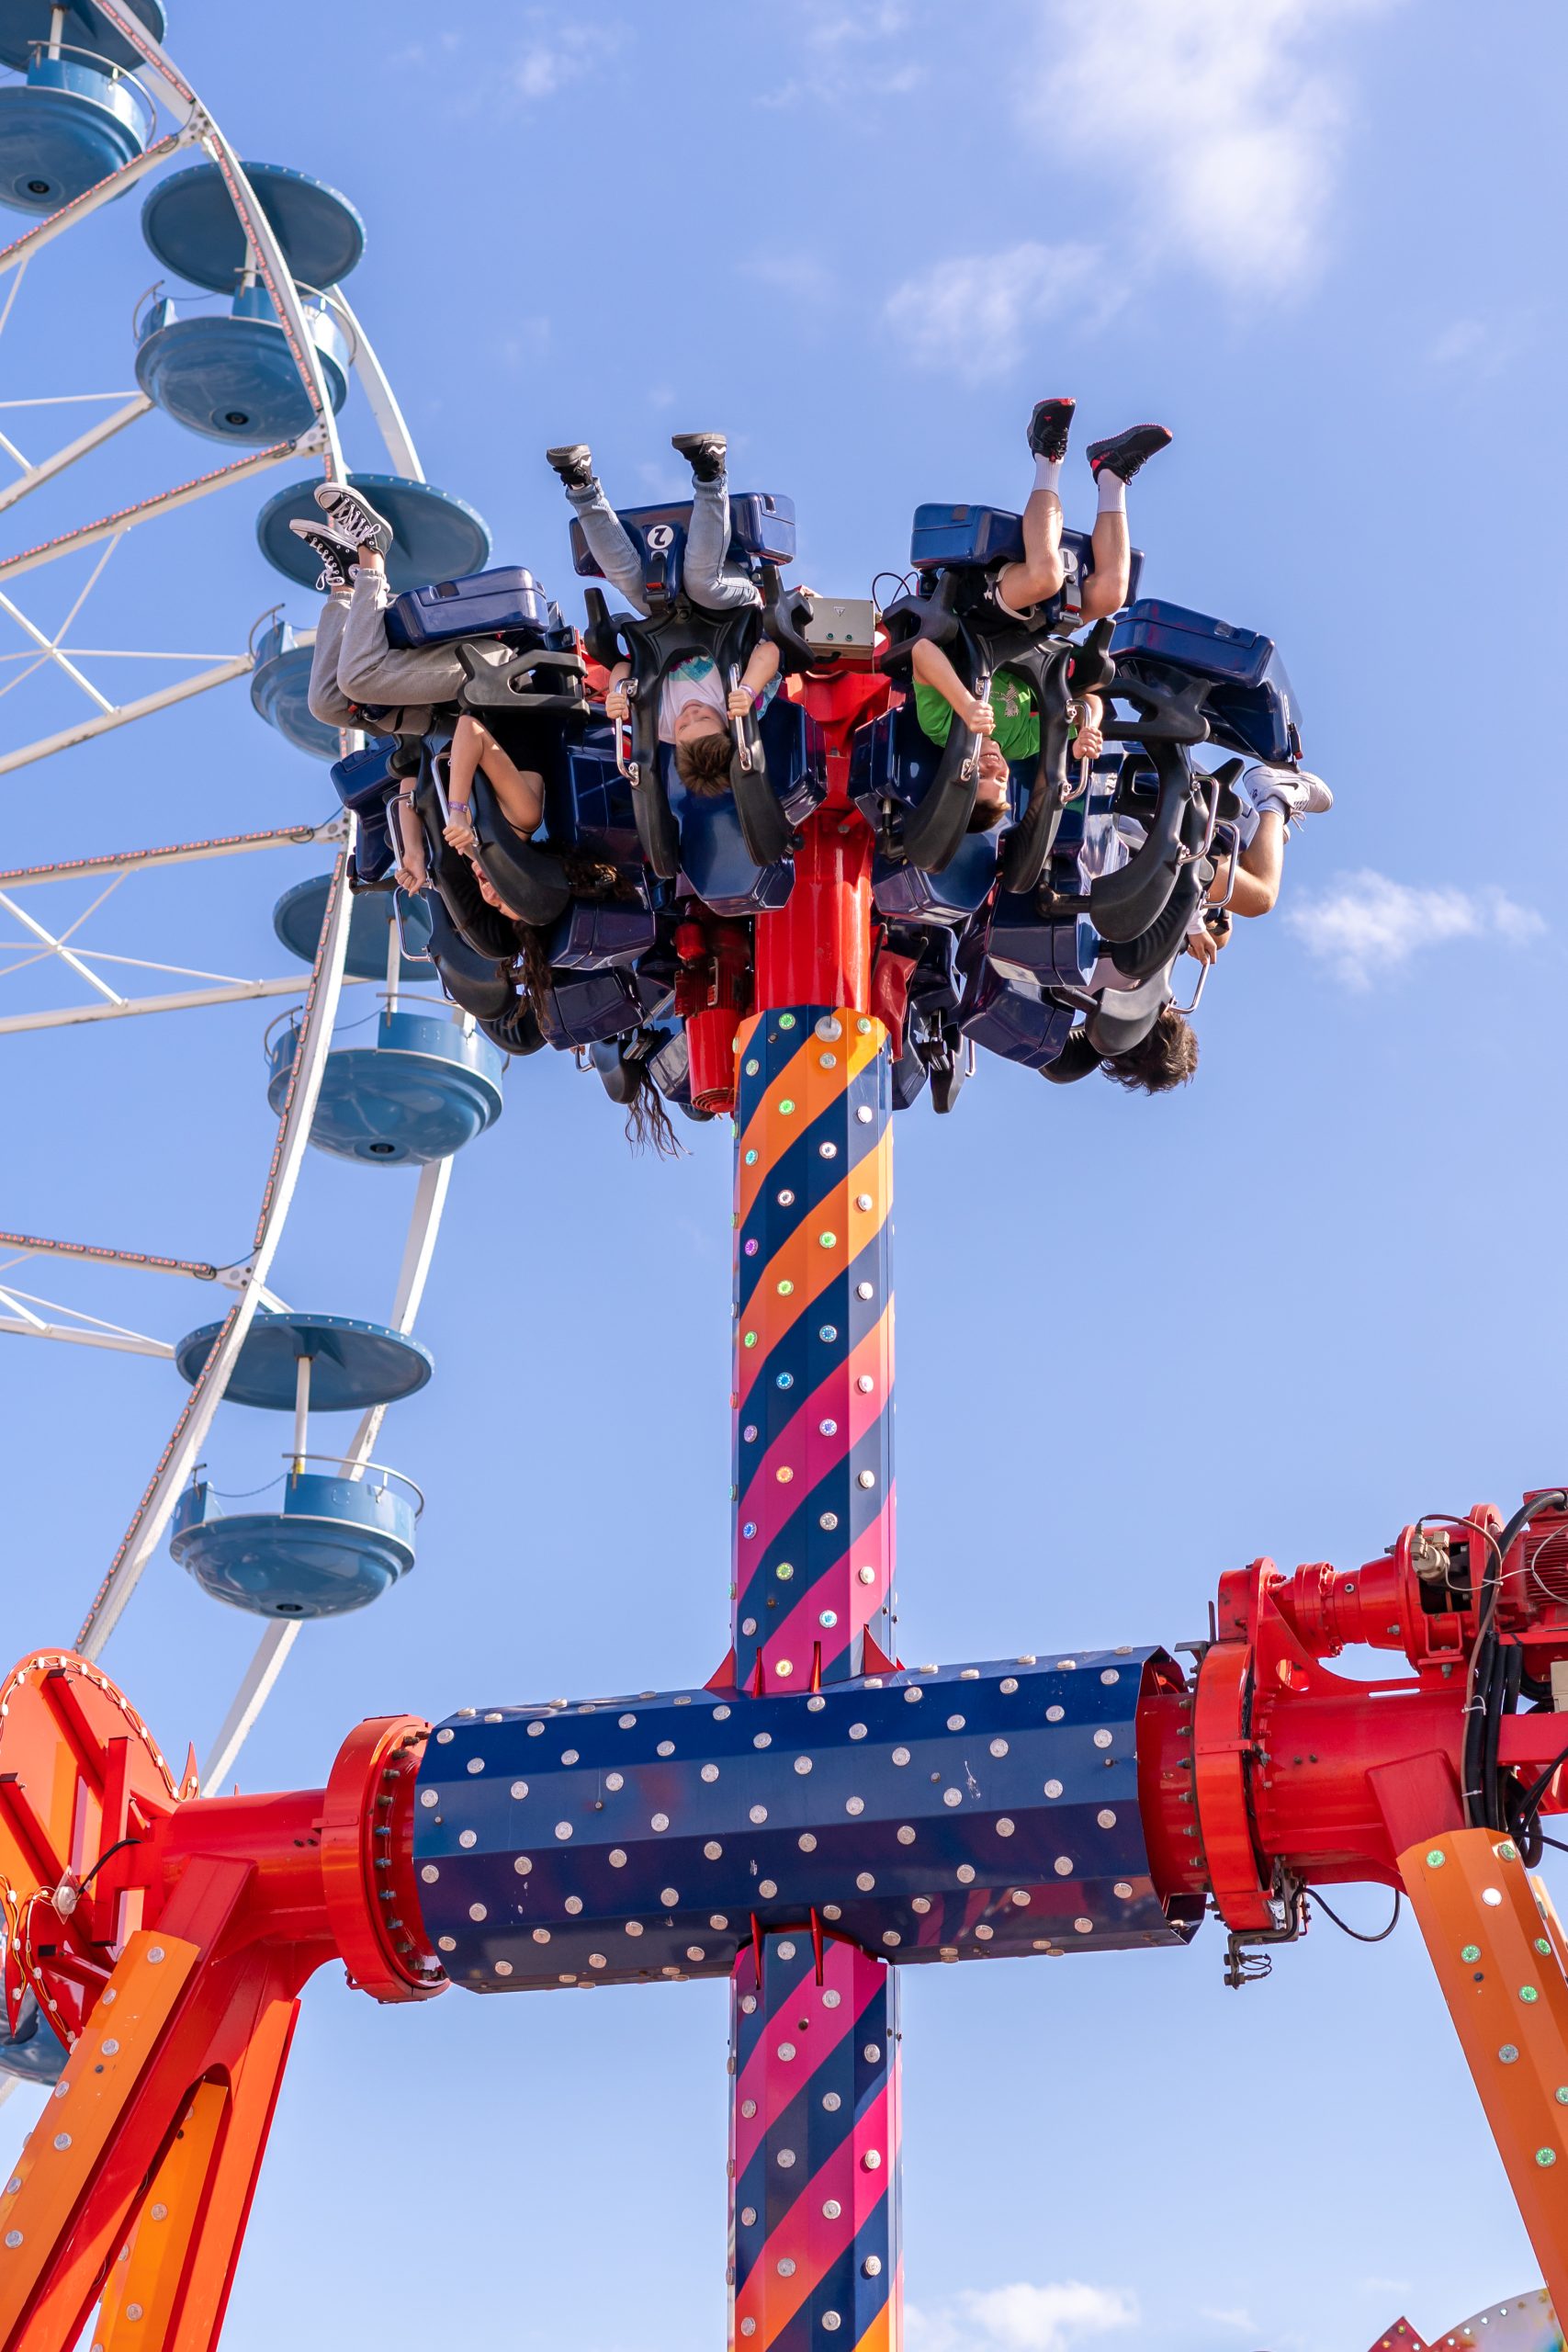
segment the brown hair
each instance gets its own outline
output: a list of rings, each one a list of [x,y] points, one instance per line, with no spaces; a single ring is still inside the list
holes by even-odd
[[[1184,1017],[1171,1005],[1164,1006],[1152,1030],[1137,1046],[1102,1064],[1106,1076],[1127,1088],[1153,1094],[1169,1091],[1190,1080],[1199,1062],[1198,1036]]]
[[[722,731],[713,731],[683,741],[674,748],[674,765],[679,778],[688,790],[702,797],[716,797],[728,789],[733,744],[728,729]]]

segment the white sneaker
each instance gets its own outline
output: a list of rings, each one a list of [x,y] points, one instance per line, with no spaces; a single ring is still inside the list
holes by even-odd
[[[1251,768],[1242,779],[1260,811],[1271,806],[1278,808],[1288,820],[1299,820],[1310,814],[1325,813],[1334,807],[1334,795],[1326,784],[1313,772],[1259,763]]]

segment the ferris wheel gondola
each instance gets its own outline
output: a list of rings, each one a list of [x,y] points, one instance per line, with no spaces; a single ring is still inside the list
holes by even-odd
[[[351,894],[354,816],[318,821],[32,865],[0,875],[0,909],[20,930],[19,953],[71,982],[71,1002],[0,1012],[0,1033],[21,1033],[282,997],[299,1000],[268,1046],[265,1094],[276,1119],[251,1250],[234,1265],[26,1232],[0,1236],[0,1332],[168,1360],[189,1385],[171,1431],[75,1636],[82,1656],[96,1658],[164,1540],[207,1592],[266,1620],[259,1648],[207,1757],[204,1786],[228,1774],[302,1623],[367,1604],[408,1572],[423,1497],[410,1477],[373,1461],[385,1412],[431,1377],[431,1359],[413,1333],[456,1153],[500,1115],[504,1057],[433,989],[423,910],[400,897]],[[97,420],[41,460],[0,438],[17,472],[0,491],[2,512],[96,457],[152,410],[231,452],[222,464],[0,557],[0,612],[25,639],[17,662],[80,692],[90,707],[72,723],[0,751],[0,773],[39,763],[245,676],[256,714],[298,752],[332,761],[358,746],[310,717],[306,696],[313,634],[274,609],[243,651],[214,660],[152,650],[79,653],[68,632],[110,559],[134,531],[283,467],[295,469],[254,521],[261,550],[291,584],[309,578],[288,521],[309,506],[314,481],[348,474],[336,418],[357,384],[389,469],[355,476],[395,518],[410,578],[423,580],[484,562],[490,533],[468,503],[427,482],[392,387],[341,286],[364,252],[365,228],[350,200],[319,178],[282,165],[243,162],[164,49],[161,0],[0,0],[0,60],[23,77],[0,87],[0,204],[39,217],[0,255],[0,330],[36,256],[169,162],[195,158],[152,180],[141,207],[141,235],[158,265],[181,283],[140,306],[133,394],[85,395]],[[273,913],[276,938],[309,978],[216,975],[99,947],[90,919],[63,923],[37,912],[58,885],[102,883],[105,894],[149,876],[314,842],[333,852],[332,867],[286,889]],[[417,1170],[414,1199],[386,1322],[291,1309],[269,1286],[310,1147],[364,1163]],[[22,1262],[143,1271],[225,1289],[228,1311],[176,1340],[146,1335],[17,1287]],[[292,1412],[293,1437],[276,1491],[237,1506],[201,1471],[219,1407],[225,1400]],[[48,2019],[16,1997],[0,2023],[0,2078],[51,2080],[64,2054]],[[95,567],[65,628],[49,630],[13,600],[12,582],[80,551]],[[123,700],[105,693],[90,666],[107,661],[181,662],[188,674]],[[311,1445],[310,1417],[356,1412],[348,1443],[324,1453]],[[380,987],[382,1007],[336,1037],[345,987]],[[141,966],[165,983],[137,994]]]

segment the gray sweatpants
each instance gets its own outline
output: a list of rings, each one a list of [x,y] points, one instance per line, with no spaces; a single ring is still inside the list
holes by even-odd
[[[455,701],[468,674],[453,646],[398,649],[388,643],[385,614],[393,595],[383,571],[359,571],[351,595],[334,592],[322,610],[313,655],[309,699],[312,714],[328,726],[353,727],[363,724],[352,706],[380,708],[384,715],[373,724],[379,732],[423,735],[431,727],[434,707]],[[475,648],[483,661],[500,662],[511,660],[510,650],[497,643],[479,643]]]
[[[730,518],[727,479],[721,474],[716,481],[694,484],[693,506],[682,570],[682,586],[693,602],[710,611],[723,612],[761,603],[758,588],[741,569],[726,564],[730,537]],[[567,489],[567,499],[581,520],[588,547],[609,583],[641,615],[648,615],[642,560],[637,549],[596,479],[583,489]]]

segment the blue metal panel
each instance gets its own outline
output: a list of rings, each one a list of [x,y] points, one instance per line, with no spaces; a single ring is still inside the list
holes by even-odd
[[[353,1318],[305,1313],[263,1311],[254,1318],[224,1391],[226,1402],[291,1412],[295,1409],[298,1363],[307,1355],[311,1361],[310,1406],[314,1411],[360,1410],[401,1400],[423,1388],[433,1374],[434,1360],[422,1342],[389,1327]],[[224,1326],[218,1321],[188,1333],[176,1346],[175,1359],[180,1375],[194,1385]]]
[[[454,1981],[481,1991],[729,1973],[756,1920],[764,1933],[804,1925],[815,1906],[824,1929],[897,1963],[1185,1942],[1191,1929],[1168,1923],[1151,1883],[1138,1804],[1134,1719],[1140,1692],[1161,1652],[1141,1647],[875,1676],[781,1696],[691,1690],[563,1705],[463,1711],[435,1730],[422,1769],[414,1838],[424,1922]]]
[[[247,257],[245,236],[217,164],[203,163],[160,180],[143,204],[141,224],[144,239],[158,261],[182,277],[214,291],[234,291]],[[350,199],[315,177],[280,165],[244,162],[243,169],[279,243],[292,277],[308,287],[324,289],[349,274],[363,254],[365,224]]]
[[[429,484],[397,476],[354,471],[349,485],[361,492],[392,528],[396,540],[385,561],[389,585],[399,592],[437,580],[454,579],[483,570],[492,548],[488,525],[465,500]],[[312,586],[319,569],[318,558],[288,528],[293,519],[321,520],[313,494],[321,477],[317,475],[279,490],[264,506],[257,516],[256,534],[263,553],[276,571],[303,586]]]
[[[26,83],[0,88],[0,205],[45,216],[73,200],[142,153],[154,121],[151,103],[133,78],[116,79],[79,55],[38,58],[29,67]]]

